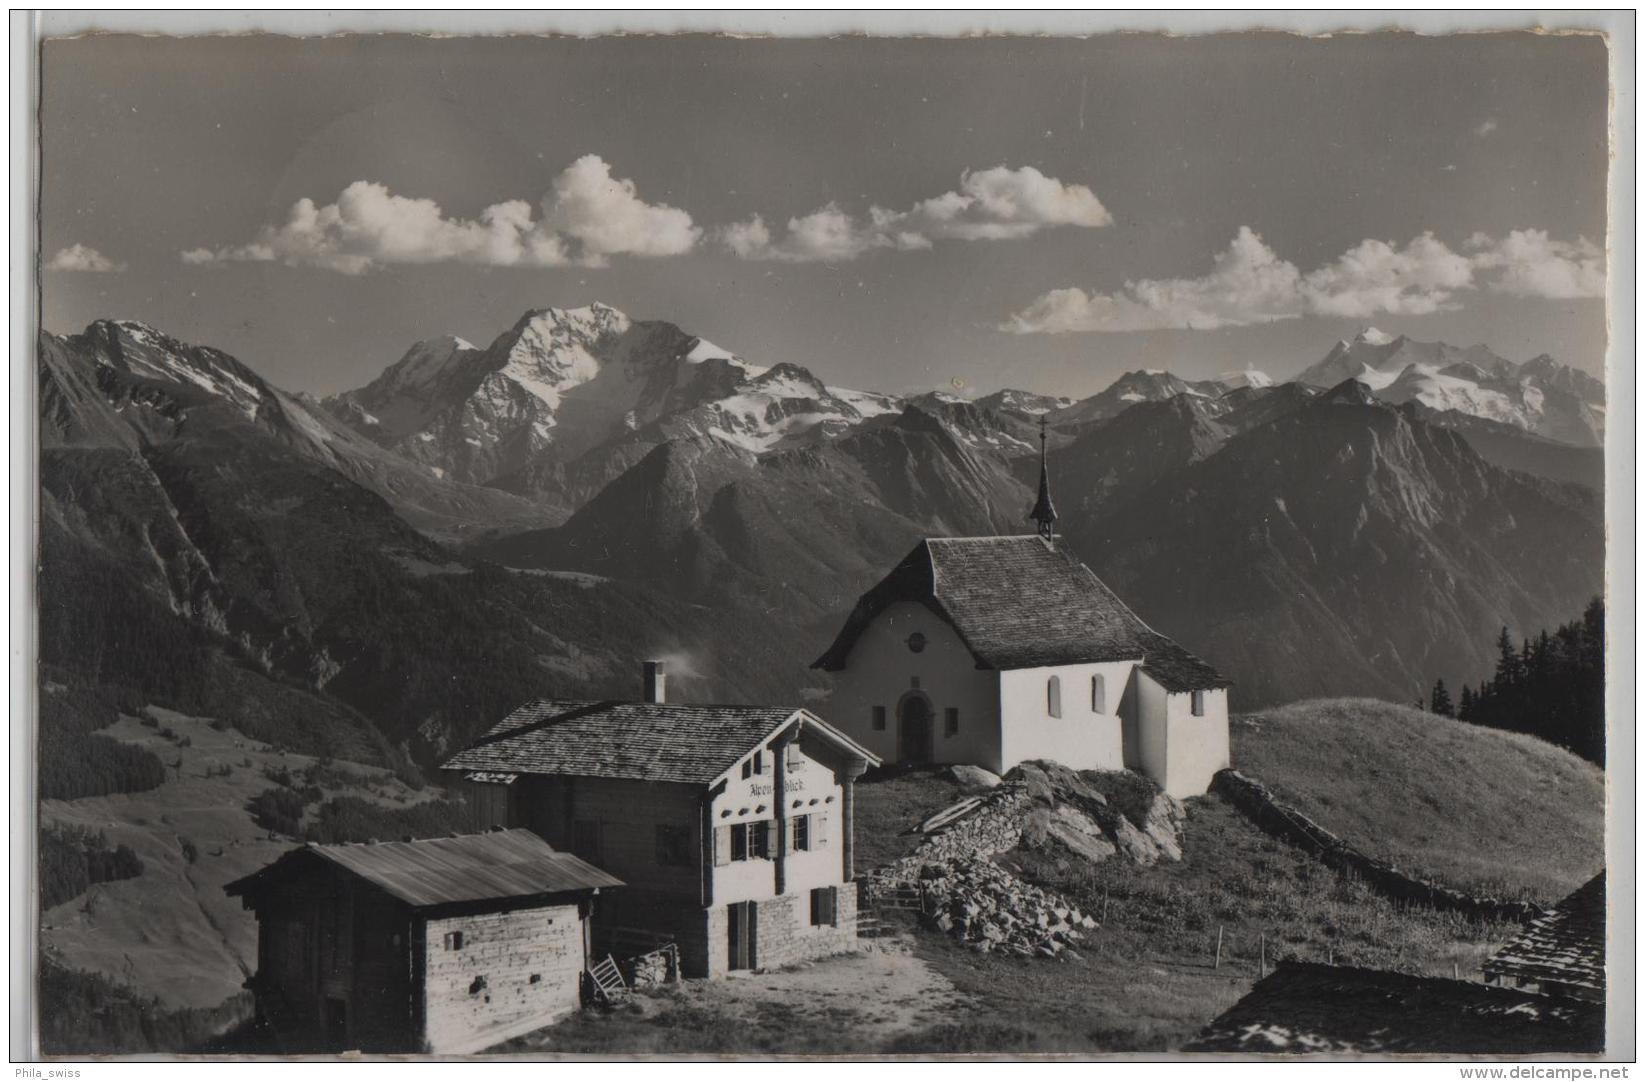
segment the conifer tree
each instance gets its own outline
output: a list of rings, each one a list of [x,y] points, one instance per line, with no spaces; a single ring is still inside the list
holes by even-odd
[[[1523,640],[1517,649],[1505,627],[1496,639],[1498,658],[1493,677],[1481,682],[1477,690],[1464,689],[1460,716],[1477,724],[1534,735],[1603,765],[1605,754],[1604,652],[1604,611],[1602,599],[1594,598],[1579,619]]]
[[[1455,712],[1451,697],[1442,678],[1436,680],[1430,699],[1430,709],[1432,713],[1447,717],[1453,717]]]
[[[1505,625],[1501,630],[1497,641],[1498,659],[1495,676],[1495,681],[1499,689],[1506,690],[1517,685],[1520,667],[1519,656],[1513,645],[1508,629]]]

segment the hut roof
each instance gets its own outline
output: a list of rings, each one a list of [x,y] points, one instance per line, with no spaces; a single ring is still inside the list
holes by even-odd
[[[1605,876],[1603,871],[1547,913],[1528,922],[1523,931],[1485,963],[1486,976],[1557,986],[1568,993],[1603,999],[1606,983],[1606,905]]]
[[[530,830],[514,829],[468,835],[397,842],[309,845],[291,851],[259,871],[223,887],[230,896],[249,896],[321,862],[336,866],[415,908],[590,891],[623,885],[621,881],[569,853],[556,851]]]
[[[1602,1005],[1470,982],[1316,963],[1284,962],[1186,1046],[1184,1051],[1294,1054],[1401,1053],[1502,1054],[1597,1052],[1604,1048],[1604,1011]]]
[[[843,754],[877,764],[878,758],[809,712],[792,707],[684,704],[642,702],[533,700],[521,706],[443,765],[445,770],[560,775],[709,785],[792,722],[835,747]]]

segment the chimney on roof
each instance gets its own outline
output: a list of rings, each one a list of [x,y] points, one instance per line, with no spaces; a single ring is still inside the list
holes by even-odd
[[[664,664],[661,660],[648,660],[643,663],[643,701],[651,703],[666,703],[666,674]]]

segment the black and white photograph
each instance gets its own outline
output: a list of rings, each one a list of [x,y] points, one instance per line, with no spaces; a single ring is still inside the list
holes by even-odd
[[[1483,16],[1449,32],[1362,13],[1202,30],[1185,14],[1129,23],[1066,12],[1053,32],[951,14],[673,22],[631,14],[620,32],[540,19],[512,32],[457,11],[191,31],[150,15],[18,20],[32,104],[12,103],[27,232],[13,237],[13,583],[13,892],[13,1060],[290,1058],[907,1059],[1625,1061],[1634,1060],[1633,12]]]

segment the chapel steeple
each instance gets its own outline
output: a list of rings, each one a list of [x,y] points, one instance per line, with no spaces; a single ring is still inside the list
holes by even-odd
[[[1047,434],[1047,417],[1042,414],[1040,419],[1041,467],[1037,499],[1029,517],[1036,522],[1038,534],[1049,543],[1054,539],[1054,523],[1058,517],[1051,498],[1046,458]]]

